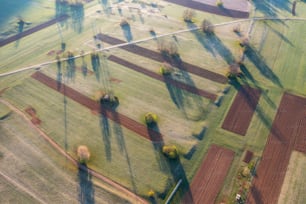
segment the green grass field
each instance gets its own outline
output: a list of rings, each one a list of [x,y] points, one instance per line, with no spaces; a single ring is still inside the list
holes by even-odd
[[[175,144],[180,152],[180,162],[187,179],[191,182],[210,144],[214,143],[228,148],[236,152],[233,163],[218,199],[233,203],[235,193],[235,177],[243,164],[242,160],[243,152],[247,149],[253,151],[256,159],[260,157],[283,92],[288,91],[302,96],[306,96],[305,71],[306,62],[304,58],[306,25],[301,21],[257,21],[250,35],[252,48],[245,58],[246,80],[241,82],[262,90],[261,98],[245,137],[221,129],[223,120],[237,92],[233,86],[223,99],[219,108],[207,99],[191,94],[186,91],[181,91],[183,108],[178,108],[171,99],[167,86],[161,82],[112,62],[107,61],[108,66],[101,69],[102,75],[99,82],[95,75],[89,72],[85,77],[78,68],[74,79],[67,79],[65,64],[62,69],[65,84],[94,99],[97,90],[112,90],[120,100],[120,105],[115,110],[141,123],[146,112],[157,113],[159,130],[165,137],[163,141],[167,144]],[[175,184],[175,179],[171,172],[171,166],[155,148],[154,144],[122,126],[98,115],[69,99],[64,104],[64,96],[49,88],[30,77],[32,70],[0,78],[0,90],[8,87],[1,97],[23,111],[30,106],[34,108],[42,122],[40,128],[76,159],[76,150],[79,145],[87,145],[92,154],[87,165],[145,198],[152,188],[158,195],[168,194]],[[66,50],[73,51],[76,56],[82,49],[86,52],[93,49],[93,36],[97,31],[125,40],[124,35],[119,25],[121,18],[113,8],[114,15],[108,17],[95,11],[101,9],[101,5],[93,2],[86,6],[86,16],[81,34],[74,32],[69,23],[60,27],[61,34],[56,24],[20,40],[19,44],[13,43],[0,48],[1,73],[27,66],[55,59],[55,53],[46,54],[60,50],[61,35],[68,46]],[[235,24],[216,27],[216,36],[207,37],[200,32],[187,32],[176,35],[178,49],[181,57],[185,61],[224,75],[232,61],[240,57],[239,37],[232,31]],[[142,20],[135,11],[124,10],[123,14],[130,22],[134,40],[150,37],[149,29],[153,28],[158,35],[188,28],[181,18],[182,7],[160,3],[164,6],[161,13],[149,14],[144,12]],[[158,72],[161,63],[116,48],[106,52],[126,59],[151,71]],[[187,83],[219,95],[226,86],[188,73],[189,79]],[[229,18],[198,12],[194,23],[198,26],[203,18],[208,18],[214,23],[218,23],[233,20]],[[43,67],[42,71],[56,80],[57,68],[55,63]],[[280,6],[274,11],[280,16],[288,16],[290,3]],[[157,51],[157,46],[155,40],[149,40],[138,45]],[[208,126],[202,140],[195,138],[192,133],[200,131],[204,123]],[[267,15],[267,7],[262,3],[253,15]],[[52,154],[55,161],[62,164],[64,159],[59,155],[51,153],[50,146],[45,155]],[[243,34],[247,32],[250,22],[240,23]],[[26,132],[24,124],[17,122],[14,127]],[[190,159],[183,157],[193,148],[197,148]],[[0,117],[7,112],[7,107],[0,105]],[[85,61],[92,72],[90,56],[86,56]],[[297,14],[301,14],[304,4],[299,2]],[[82,66],[82,59],[76,59],[76,66]],[[0,124],[11,125],[12,121],[3,120]],[[20,193],[20,199],[24,197],[31,202],[31,198]],[[51,15],[51,11],[44,13],[46,18]],[[12,197],[19,192],[11,191],[10,196]],[[166,40],[174,41],[170,35]],[[163,198],[158,198],[157,202],[163,202]],[[168,14],[169,20],[161,15]],[[36,14],[29,18],[37,18]],[[35,147],[39,149],[41,142]],[[31,137],[34,143],[37,139]],[[49,144],[43,144],[44,149]]]

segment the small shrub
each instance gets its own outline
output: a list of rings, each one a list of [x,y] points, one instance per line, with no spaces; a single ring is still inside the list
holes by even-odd
[[[201,27],[203,32],[209,35],[215,34],[214,33],[214,26],[209,20],[205,19],[202,21]]]
[[[163,63],[160,68],[160,73],[163,75],[168,75],[172,73],[174,71],[171,65],[167,63]]]
[[[183,14],[183,18],[185,22],[193,22],[193,18],[196,16],[196,12],[194,10],[190,9],[185,9],[187,10],[184,10]]]
[[[177,149],[175,145],[164,145],[162,148],[162,150],[163,154],[167,156],[168,158],[172,159],[176,159],[178,157],[178,153]]]
[[[250,170],[247,166],[243,168],[241,172],[241,175],[244,177],[249,177],[250,175]]]
[[[88,146],[80,145],[77,150],[78,159],[81,164],[83,164],[87,163],[90,157],[90,153],[87,147]]]
[[[157,115],[154,113],[149,112],[149,114],[148,112],[145,116],[145,121],[147,125],[153,124],[157,122]]]
[[[222,0],[218,0],[217,2],[216,0],[216,5],[219,7],[223,7],[223,3]]]
[[[129,26],[129,24],[127,20],[126,19],[122,19],[120,23],[121,28],[122,27]]]
[[[152,198],[155,196],[155,192],[152,190],[151,189],[148,193],[148,195],[151,199]]]

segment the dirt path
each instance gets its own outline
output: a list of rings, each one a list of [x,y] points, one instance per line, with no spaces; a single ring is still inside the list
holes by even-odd
[[[74,165],[79,168],[86,171],[93,176],[106,183],[115,188],[122,193],[128,197],[133,202],[131,203],[143,204],[147,204],[147,201],[140,197],[135,194],[124,187],[99,173],[91,169],[79,164],[73,157],[66,152],[53,140],[37,126],[35,126],[25,114],[14,106],[8,102],[0,98],[0,102],[6,105],[12,110],[23,118],[28,124],[31,128],[35,130],[54,148],[65,157]],[[4,177],[5,175],[0,172],[0,175]],[[19,187],[23,189],[22,185],[17,187]],[[31,193],[26,191],[28,193],[33,197]],[[39,199],[40,198],[34,197],[35,199]],[[4,178],[8,178],[10,177],[6,177]],[[44,203],[43,201],[40,203]]]

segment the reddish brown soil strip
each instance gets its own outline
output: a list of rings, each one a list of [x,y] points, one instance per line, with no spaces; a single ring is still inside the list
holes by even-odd
[[[287,169],[292,150],[296,150],[305,152],[306,146],[305,139],[306,141],[306,119],[305,115],[306,105],[306,98],[304,98],[286,93],[283,96],[275,118],[269,136],[261,161],[256,172],[250,192],[246,203],[250,204],[265,203],[269,204],[272,203],[277,203],[278,199]]]
[[[0,47],[4,46],[10,43],[20,39],[33,33],[43,29],[52,25],[56,23],[67,19],[69,17],[66,15],[64,15],[57,18],[53,19],[41,24],[29,29],[15,35],[7,38],[4,40],[0,41]]]
[[[195,65],[190,64],[186,62],[181,62],[179,68],[183,69],[183,70],[197,75],[201,77],[206,78],[213,81],[224,84],[227,83],[228,79],[224,76],[197,66]],[[166,59],[158,52],[145,48],[141,47],[137,45],[126,45],[128,46],[124,46],[120,47],[120,48],[144,57],[152,59],[156,61],[163,62],[168,61],[171,59]],[[114,45],[118,44],[127,43],[124,41],[101,33],[97,35],[97,38],[109,44]]]
[[[168,83],[179,88],[198,95],[205,97],[214,101],[216,100],[217,96],[218,95],[202,90],[197,88],[178,81],[168,77],[165,77],[154,72],[148,70],[144,68],[130,62],[118,57],[111,55],[108,59],[125,67],[129,68],[133,70],[141,73],[163,82]]]
[[[218,15],[227,16],[235,18],[248,18],[249,16],[249,12],[242,11],[229,9],[221,7],[214,6],[198,2],[190,0],[164,0],[166,1],[186,7],[203,11],[216,14]]]
[[[222,125],[222,128],[227,130],[244,136],[246,133],[252,118],[254,111],[256,108],[261,93],[260,90],[251,88],[252,87],[241,87],[237,94],[231,107]]]
[[[235,154],[234,152],[225,148],[214,145],[212,145],[209,149],[203,162],[192,181],[190,189],[192,195],[192,199],[190,196],[184,196],[183,203],[187,204],[191,203],[198,204],[210,204],[215,203],[218,194],[221,189]]]
[[[253,156],[253,152],[249,151],[248,149],[243,160],[245,163],[248,163],[252,160]]]
[[[99,112],[115,122],[122,125],[128,129],[138,134],[143,137],[152,141],[162,141],[163,136],[158,132],[152,129],[149,129],[144,125],[128,117],[113,110],[106,108],[101,107],[100,104],[79,92],[63,84],[60,84],[60,88],[58,90],[59,82],[40,72],[35,72],[31,77],[35,79],[46,85],[51,88],[65,95],[71,99],[86,107],[95,112]]]
[[[4,87],[1,91],[0,89],[0,96],[9,88],[7,87],[5,89]]]
[[[26,108],[25,111],[27,113],[32,117],[36,116],[36,110],[32,107],[30,106]]]

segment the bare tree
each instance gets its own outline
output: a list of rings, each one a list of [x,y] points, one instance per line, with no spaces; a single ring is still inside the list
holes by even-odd
[[[202,21],[201,27],[203,32],[207,34],[214,34],[214,26],[209,20],[205,19]]]

